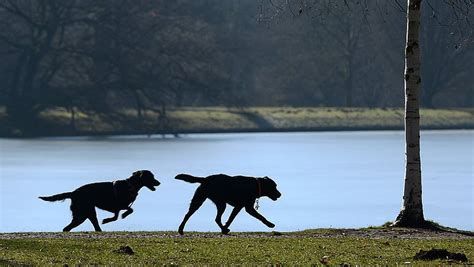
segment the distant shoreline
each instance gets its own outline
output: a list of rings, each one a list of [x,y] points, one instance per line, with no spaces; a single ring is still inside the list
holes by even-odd
[[[0,137],[11,138],[56,137],[130,135],[173,135],[207,133],[250,133],[273,132],[313,132],[336,131],[372,131],[403,130],[403,108],[379,108],[375,109],[361,108],[322,108],[258,107],[242,109],[231,109],[220,107],[188,107],[168,109],[166,122],[160,121],[159,114],[152,111],[145,111],[140,120],[134,110],[124,110],[113,115],[82,112],[75,113],[74,128],[71,124],[71,114],[60,108],[45,111],[40,115],[33,132],[26,134],[15,128],[8,120],[5,114],[0,112]],[[421,130],[451,130],[474,129],[474,109],[421,109]]]
[[[124,136],[157,136],[161,135],[168,136],[174,136],[179,137],[183,135],[196,134],[229,134],[236,133],[234,134],[257,133],[305,133],[328,132],[353,132],[376,131],[380,132],[385,131],[403,131],[405,128],[329,128],[325,129],[317,128],[314,129],[310,128],[295,128],[293,129],[242,129],[216,130],[208,129],[191,131],[181,132],[174,132],[152,133],[152,134],[136,132],[131,133],[117,132],[86,133],[82,134],[58,135],[45,135],[23,136],[0,136],[0,138],[18,139],[58,137],[58,138],[65,137],[101,137]],[[474,130],[474,127],[464,128],[463,127],[457,128],[421,128],[422,131],[467,130]]]

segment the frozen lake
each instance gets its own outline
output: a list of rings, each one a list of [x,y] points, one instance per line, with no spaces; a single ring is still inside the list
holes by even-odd
[[[404,137],[402,131],[378,131],[372,132],[264,133],[234,134],[195,134],[172,138],[136,136],[20,139],[0,139],[0,232],[37,231],[59,231],[70,222],[69,200],[53,203],[41,201],[37,196],[71,191],[86,183],[127,178],[134,170],[147,169],[153,171],[161,184],[154,193],[143,187],[133,207],[135,211],[129,218],[101,226],[104,231],[176,230],[187,209],[196,185],[173,179],[176,174],[187,173],[199,176],[221,173],[232,175],[268,176],[274,179],[283,195],[277,202],[262,197],[259,211],[276,226],[276,231],[288,231],[327,227],[362,227],[381,224],[395,218],[401,207],[404,170]],[[474,230],[473,197],[473,150],[474,130],[459,131],[424,131],[421,135],[423,191],[425,217],[445,225],[467,230]],[[214,219],[216,211],[213,203],[208,200],[191,218],[185,228],[189,231],[219,231]],[[231,231],[266,231],[271,230],[242,210],[231,226]],[[93,231],[92,225],[87,221],[73,231]],[[112,215],[108,212],[98,211],[99,220]],[[225,222],[232,208],[228,207],[223,218]]]

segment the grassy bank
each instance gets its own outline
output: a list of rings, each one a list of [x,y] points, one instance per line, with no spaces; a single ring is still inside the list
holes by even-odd
[[[159,113],[155,111],[145,111],[140,118],[135,110],[125,110],[112,114],[102,114],[86,112],[76,112],[74,122],[71,124],[71,114],[64,109],[58,108],[45,111],[41,113],[35,125],[34,132],[30,135],[46,136],[69,135],[99,135],[122,134],[147,134],[170,133],[224,132],[285,131],[317,131],[340,130],[382,130],[403,129],[403,109],[388,108],[380,109],[356,108],[314,108],[266,107],[239,109],[230,109],[218,107],[212,108],[190,108],[168,109],[166,119],[160,119]],[[426,129],[474,129],[474,109],[421,109],[421,128]],[[0,109],[0,136],[21,136],[25,135],[9,121],[4,110]]]
[[[370,229],[357,230],[358,234],[350,233],[345,234],[343,229],[322,229],[291,233],[284,233],[277,235],[270,233],[238,233],[232,236],[224,236],[214,233],[189,233],[182,238],[173,233],[157,232],[79,233],[59,234],[51,233],[44,236],[37,232],[34,237],[23,234],[12,234],[7,238],[0,236],[0,263],[14,263],[34,265],[59,264],[77,265],[106,264],[133,265],[152,264],[188,264],[192,263],[209,264],[323,264],[337,265],[345,263],[353,265],[390,265],[412,263],[426,264],[426,261],[417,261],[413,259],[414,255],[421,250],[436,248],[446,249],[451,252],[464,253],[472,263],[474,256],[474,243],[472,238],[456,236],[439,236],[435,233],[417,235],[397,236],[396,229],[394,234],[382,234],[379,229],[375,235]],[[432,264],[447,263],[447,260],[437,260],[428,262]],[[123,246],[129,246],[133,252],[128,254],[126,250],[119,250]]]

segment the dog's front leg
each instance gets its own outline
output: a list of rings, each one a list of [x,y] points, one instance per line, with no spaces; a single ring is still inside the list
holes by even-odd
[[[129,215],[132,213],[133,213],[133,209],[129,207],[128,207],[124,213],[122,215],[122,219],[124,219]]]
[[[221,229],[221,232],[224,234],[228,234],[229,230],[222,225],[222,220],[221,222],[222,216],[226,208],[226,204],[224,203],[216,203],[217,211],[217,212],[216,216],[215,221]]]
[[[275,225],[274,224],[270,222],[264,217],[254,209],[253,205],[245,207],[245,210],[252,216],[256,218],[262,222],[267,226],[271,228],[275,227]]]
[[[233,221],[237,215],[241,210],[244,207],[234,207],[234,208],[231,213],[227,221],[224,226],[224,228],[228,229]]]
[[[118,219],[119,212],[118,211],[114,213],[114,216],[109,218],[103,219],[102,224],[105,224],[110,222],[115,221]]]

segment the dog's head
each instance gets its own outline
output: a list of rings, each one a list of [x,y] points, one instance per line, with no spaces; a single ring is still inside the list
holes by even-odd
[[[262,196],[266,196],[275,201],[282,195],[277,189],[277,184],[270,178],[266,176],[262,178],[259,178],[260,184],[261,182],[261,194]]]
[[[136,171],[133,173],[131,178],[136,180],[140,184],[146,187],[152,191],[156,191],[155,187],[160,185],[160,181],[156,180],[152,172],[148,170],[138,170],[140,171]]]

